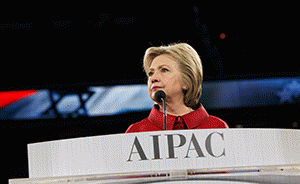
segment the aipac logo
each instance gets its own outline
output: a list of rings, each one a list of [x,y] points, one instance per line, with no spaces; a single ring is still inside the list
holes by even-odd
[[[178,159],[178,157],[185,158],[191,158],[189,154],[193,151],[197,152],[196,153],[196,158],[209,156],[214,157],[219,157],[226,156],[225,151],[225,146],[221,148],[218,145],[219,154],[213,153],[213,147],[216,147],[217,145],[212,142],[212,136],[216,136],[219,144],[220,142],[224,143],[224,134],[217,132],[211,132],[203,141],[205,146],[201,147],[194,133],[193,132],[189,141],[187,141],[187,136],[180,134],[165,134],[166,138],[166,142],[168,153],[166,159]],[[133,161],[132,156],[134,154],[138,154],[140,158],[139,162],[147,160],[152,156],[146,154],[137,136],[135,136],[127,162]],[[149,160],[155,160],[164,159],[161,155],[160,146],[161,142],[160,137],[164,137],[160,135],[151,135],[149,140],[149,144],[153,144],[153,158]],[[181,148],[185,151],[180,151],[181,155],[177,155],[175,150]],[[175,137],[179,138],[179,142],[175,143],[174,139]],[[205,151],[209,154],[207,155],[204,154],[203,150],[207,150]],[[187,144],[187,147],[183,146]],[[220,149],[222,150],[220,153]]]

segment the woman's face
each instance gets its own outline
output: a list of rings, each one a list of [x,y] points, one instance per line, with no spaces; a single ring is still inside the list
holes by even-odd
[[[183,100],[184,98],[183,89],[185,89],[182,84],[181,75],[180,70],[178,65],[173,57],[167,54],[164,54],[157,56],[153,61],[148,71],[148,92],[151,99],[155,101],[154,95],[155,96],[155,91],[161,90],[165,92],[166,94],[166,102],[170,102],[174,100]]]

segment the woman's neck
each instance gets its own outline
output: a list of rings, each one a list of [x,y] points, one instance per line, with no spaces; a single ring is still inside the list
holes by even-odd
[[[166,110],[167,114],[169,114],[175,116],[182,116],[189,113],[193,111],[194,110],[188,107],[185,104],[181,103],[171,103],[173,104],[166,103]],[[163,104],[162,102],[158,104],[159,106],[159,111],[163,112]]]

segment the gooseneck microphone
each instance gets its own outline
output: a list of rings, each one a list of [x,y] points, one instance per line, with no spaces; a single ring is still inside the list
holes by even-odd
[[[166,130],[167,118],[166,111],[165,100],[164,100],[166,96],[165,92],[161,90],[160,90],[156,92],[155,95],[155,100],[158,102],[163,102],[164,119],[164,130]]]

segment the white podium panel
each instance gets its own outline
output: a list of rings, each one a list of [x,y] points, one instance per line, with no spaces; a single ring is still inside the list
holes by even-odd
[[[98,136],[70,139],[30,144],[28,146],[29,168],[29,178],[44,177],[55,177],[110,174],[135,173],[174,170],[199,170],[212,172],[221,168],[229,168],[258,167],[288,165],[296,165],[300,164],[300,131],[287,129],[206,129],[202,130],[188,130],[147,132]]]

